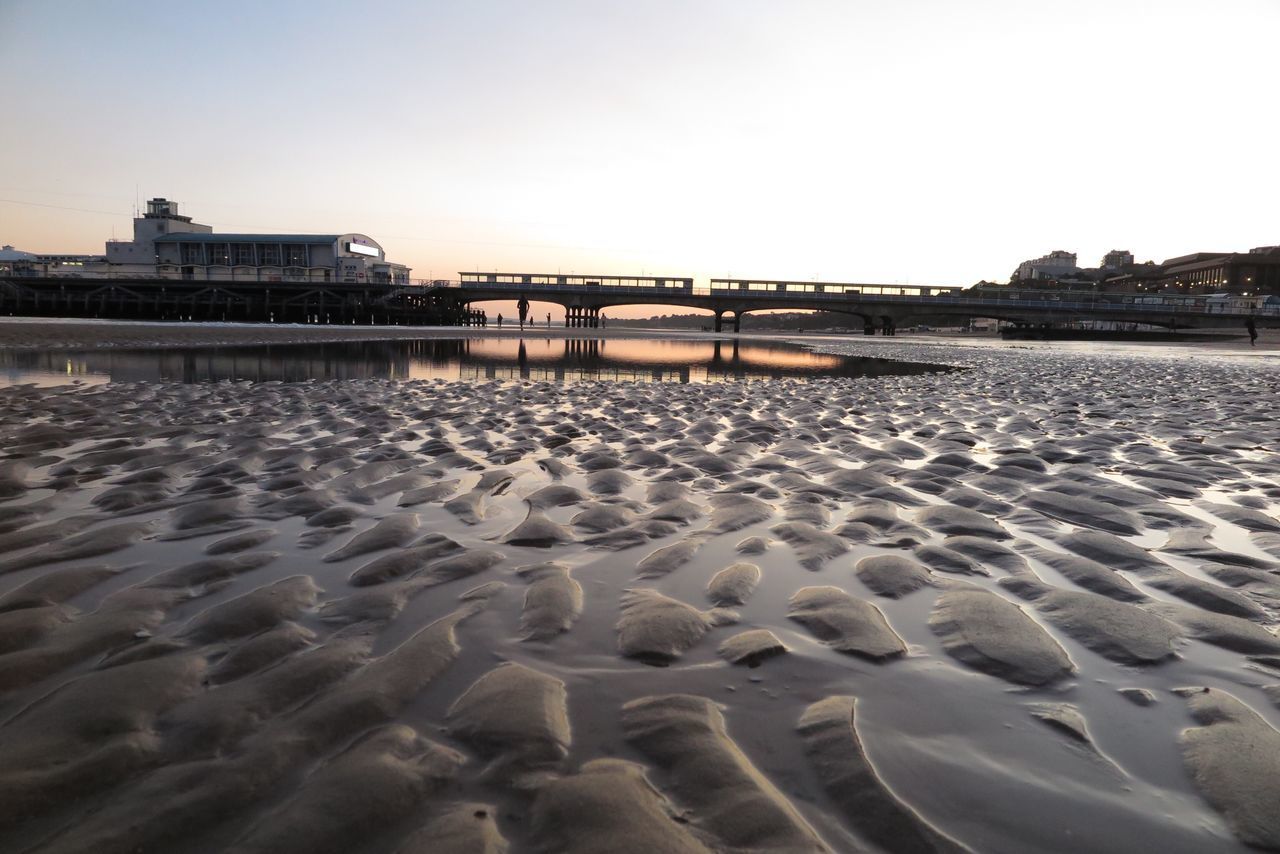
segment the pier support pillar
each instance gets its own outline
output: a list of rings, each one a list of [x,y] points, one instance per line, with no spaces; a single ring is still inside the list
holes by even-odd
[[[741,312],[734,312],[733,331],[735,334],[739,334],[741,329]]]
[[[723,324],[723,312],[717,310],[714,315],[714,332],[718,333],[722,332]]]

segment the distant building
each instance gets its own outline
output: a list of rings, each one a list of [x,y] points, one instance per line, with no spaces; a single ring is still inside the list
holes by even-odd
[[[1022,262],[1016,270],[1011,279],[1017,281],[1029,281],[1058,279],[1065,275],[1079,271],[1076,253],[1059,250],[1055,250],[1042,257]]]
[[[178,215],[177,203],[162,198],[148,200],[146,214],[133,220],[133,241],[111,240],[106,243],[106,262],[118,270],[131,265],[139,265],[147,269],[138,272],[155,273],[157,258],[156,241],[171,235],[194,233],[199,234],[211,234],[213,230],[211,226],[193,222],[191,217]]]
[[[1167,260],[1163,263],[1159,283],[1162,288],[1189,293],[1217,293],[1246,295],[1269,294],[1280,294],[1280,247],[1258,247],[1246,253],[1196,253]]]
[[[40,256],[0,262],[0,271],[38,275],[68,275],[177,278],[191,280],[253,281],[300,281],[386,284],[409,282],[409,267],[388,261],[382,247],[370,237],[359,233],[318,235],[298,234],[223,234],[178,213],[177,203],[163,198],[149,199],[145,215],[134,219],[133,240],[109,240],[103,256],[79,255]],[[6,248],[24,256],[33,255]]]
[[[1254,297],[1280,295],[1280,247],[1255,247],[1247,253],[1213,252],[1199,252],[1168,259],[1161,263],[1130,264],[1121,274],[1107,276],[1101,287],[1107,291],[1171,292],[1189,294],[1217,294]]]
[[[1114,271],[1118,272],[1134,265],[1134,257],[1133,253],[1126,250],[1112,250],[1105,255],[1100,266],[1101,269],[1110,272]]]
[[[0,272],[9,273],[29,270],[36,261],[37,257],[35,254],[16,249],[11,245],[3,245],[0,249]]]
[[[81,275],[104,262],[103,256],[64,254],[43,254],[26,252],[5,244],[0,250],[0,273],[4,273],[45,276],[50,275]]]

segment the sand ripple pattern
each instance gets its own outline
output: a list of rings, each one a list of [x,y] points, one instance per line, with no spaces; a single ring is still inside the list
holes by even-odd
[[[968,370],[920,376],[711,385],[376,382],[156,384],[0,388],[0,849],[7,851],[514,851],[1280,851],[1280,418],[1280,365],[1231,358],[958,348],[879,342],[840,345],[846,352],[960,364]]]

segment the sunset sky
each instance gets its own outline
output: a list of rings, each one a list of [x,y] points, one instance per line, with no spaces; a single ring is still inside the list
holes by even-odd
[[[1056,249],[1074,250],[1091,266],[1109,249],[1130,249],[1142,260],[1279,243],[1275,42],[1280,29],[1280,2],[942,0],[774,0],[367,2],[0,0],[0,65],[7,131],[0,135],[0,241],[31,251],[100,252],[106,237],[128,237],[135,197],[164,196],[182,203],[182,212],[224,231],[365,232],[421,277],[452,277],[460,270],[750,276],[893,283],[969,284],[981,279],[1004,281],[1019,261]]]

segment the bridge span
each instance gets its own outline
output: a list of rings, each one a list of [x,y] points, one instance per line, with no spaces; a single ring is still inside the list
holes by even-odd
[[[1098,293],[1077,291],[1020,290],[1016,288],[967,289],[954,286],[900,285],[757,279],[711,278],[706,285],[696,285],[691,277],[669,277],[461,272],[458,283],[448,283],[463,303],[525,299],[558,304],[566,310],[566,327],[596,327],[602,310],[620,305],[674,305],[712,311],[715,331],[723,331],[725,315],[732,315],[733,332],[740,331],[741,316],[756,310],[824,310],[861,317],[866,334],[891,334],[910,318],[990,318],[1017,324],[1058,324],[1077,319],[1137,323],[1173,329],[1208,328],[1242,328],[1251,317],[1257,326],[1280,328],[1280,298],[1220,299],[1203,295]]]

